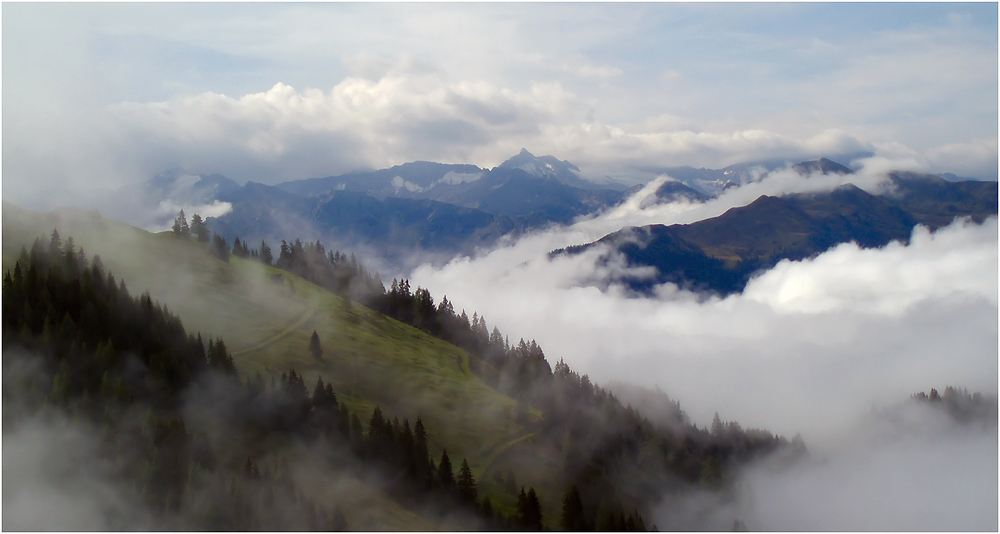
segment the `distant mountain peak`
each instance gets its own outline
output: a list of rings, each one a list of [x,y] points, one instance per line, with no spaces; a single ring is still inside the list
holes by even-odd
[[[550,155],[536,156],[523,147],[519,153],[500,164],[496,169],[519,169],[530,175],[546,179],[553,179],[565,185],[583,188],[593,188],[593,184],[580,178],[580,169],[571,162],[558,159]]]
[[[820,172],[823,174],[854,174],[854,171],[847,167],[831,160],[822,157],[817,160],[806,161],[793,165],[793,168],[799,172],[807,174],[809,173]]]

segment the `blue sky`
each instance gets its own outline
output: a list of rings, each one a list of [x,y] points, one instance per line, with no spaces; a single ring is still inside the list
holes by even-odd
[[[4,194],[18,199],[73,186],[106,186],[145,179],[175,165],[201,173],[220,172],[240,181],[276,182],[420,160],[496,165],[522,148],[575,162],[588,175],[634,181],[649,178],[637,170],[685,165],[719,168],[740,161],[871,151],[901,167],[995,179],[997,171],[997,3],[642,4],[505,4],[32,4],[4,3],[3,9]]]

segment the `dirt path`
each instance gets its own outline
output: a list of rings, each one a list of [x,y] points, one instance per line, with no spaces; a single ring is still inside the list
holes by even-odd
[[[276,342],[281,339],[289,335],[311,319],[319,307],[319,299],[313,299],[312,303],[302,314],[292,321],[290,325],[280,332],[252,346],[232,352],[233,356],[257,350],[265,347]]]
[[[496,458],[518,443],[535,436],[535,433],[532,432],[516,438],[505,443],[500,444],[490,453],[481,469],[483,476],[488,472]]]

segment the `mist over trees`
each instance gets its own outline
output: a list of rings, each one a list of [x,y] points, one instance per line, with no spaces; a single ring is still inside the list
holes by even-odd
[[[98,429],[100,458],[115,464],[116,483],[131,489],[160,528],[216,530],[342,530],[348,527],[343,510],[319,506],[291,483],[288,469],[272,451],[255,450],[254,442],[267,436],[285,436],[327,449],[326,466],[335,472],[378,471],[393,480],[392,493],[398,498],[442,509],[464,505],[470,518],[482,516],[475,500],[475,481],[464,459],[458,490],[453,479],[434,475],[421,420],[416,421],[417,434],[411,433],[409,421],[386,420],[377,406],[365,432],[348,422],[358,417],[337,402],[336,393],[319,378],[310,396],[301,376],[293,370],[282,374],[279,382],[267,384],[259,375],[240,381],[224,340],[188,335],[178,319],[145,295],[132,298],[124,282],[105,272],[98,257],[90,261],[55,232],[48,248],[37,239],[30,252],[24,249],[13,270],[3,278],[4,368],[9,372],[27,358],[36,371],[4,380],[4,432],[15,431],[22,422],[56,412],[72,420]],[[222,444],[209,428],[185,416],[184,404],[207,389],[222,389],[227,393],[223,403],[205,407],[214,423],[226,426],[226,437]],[[143,528],[109,516],[106,528]],[[438,473],[450,472],[450,464],[442,460]],[[494,522],[492,515],[479,521]]]
[[[560,360],[551,366],[536,341],[511,341],[477,313],[457,312],[445,296],[438,304],[425,288],[412,290],[408,280],[393,280],[388,290],[352,257],[314,243],[282,242],[276,267],[305,277],[467,351],[469,370],[490,387],[514,400],[514,420],[533,447],[558,454],[559,467],[545,488],[523,483],[528,471],[476,470],[467,457],[431,445],[423,419],[396,416],[376,404],[361,410],[349,406],[322,374],[309,384],[293,367],[271,376],[241,376],[224,339],[188,333],[179,318],[144,294],[136,297],[101,264],[54,230],[48,242],[36,240],[3,276],[4,434],[20,437],[33,421],[59,417],[92,431],[96,457],[112,466],[110,480],[117,487],[133,492],[143,518],[111,513],[101,525],[109,529],[154,528],[214,530],[335,530],[376,528],[342,502],[297,485],[295,473],[301,464],[345,481],[377,478],[379,486],[398,506],[432,517],[449,517],[448,524],[465,529],[534,530],[542,529],[640,531],[659,527],[646,520],[659,502],[692,492],[729,493],[742,467],[772,456],[790,464],[808,454],[801,438],[789,440],[764,430],[745,428],[716,414],[708,428],[691,424],[675,402],[675,415],[653,421]],[[940,406],[958,421],[996,421],[995,399],[951,388],[914,395],[914,401]],[[237,238],[229,250],[200,242],[205,254],[261,261],[266,242],[254,250]],[[302,351],[317,361],[338,357],[314,329]],[[174,237],[199,242],[184,235],[181,214]],[[745,528],[742,516],[731,518],[734,527]]]

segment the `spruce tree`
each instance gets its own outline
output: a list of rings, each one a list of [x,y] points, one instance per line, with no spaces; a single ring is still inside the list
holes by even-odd
[[[318,408],[327,405],[326,392],[325,385],[323,384],[322,377],[319,377],[312,396],[312,404]]]
[[[526,529],[526,518],[529,513],[527,507],[527,496],[522,485],[517,498],[516,510],[517,514],[517,522],[521,527]]]
[[[414,439],[412,431],[407,418],[404,418],[402,428],[398,435],[399,454],[401,457],[399,462],[406,471],[407,475],[413,477],[416,473],[413,462],[414,450]]]
[[[259,253],[259,260],[266,265],[271,266],[273,259],[272,252],[264,240],[262,240]]]
[[[414,427],[414,454],[413,456],[414,470],[418,479],[426,482],[430,482],[430,462],[426,432],[420,417],[418,417]]]
[[[542,516],[540,504],[535,491],[531,486],[526,496],[525,513],[522,519],[524,526],[529,530],[533,530],[538,531],[542,530]]]
[[[444,449],[437,469],[438,479],[442,488],[446,493],[450,493],[454,489],[456,484],[451,463],[446,450]]]
[[[575,483],[573,483],[564,497],[562,507],[562,527],[568,531],[580,531],[589,530],[584,512],[584,510],[579,491]]]
[[[221,260],[227,262],[229,261],[230,251],[224,238],[218,234],[214,234],[212,248],[212,252]]]
[[[49,250],[48,250],[50,258],[55,258],[62,250],[62,242],[58,233],[57,229],[54,229],[51,235],[49,247]]]
[[[460,500],[470,505],[475,505],[478,497],[476,484],[467,461],[464,457],[463,459],[456,483]]]
[[[311,336],[309,344],[309,350],[313,357],[314,358],[321,361],[323,360],[322,356],[323,352],[320,340],[317,331],[314,330]]]
[[[195,214],[192,218],[190,226],[190,233],[194,235],[200,243],[208,243],[210,238],[210,232],[199,214]]]
[[[384,432],[384,427],[386,421],[379,406],[376,406],[371,417],[368,430],[368,440],[371,448],[380,454],[385,446],[382,439]]]
[[[172,228],[176,237],[184,239],[188,239],[190,236],[190,229],[183,210],[180,210],[179,216],[175,220]]]

